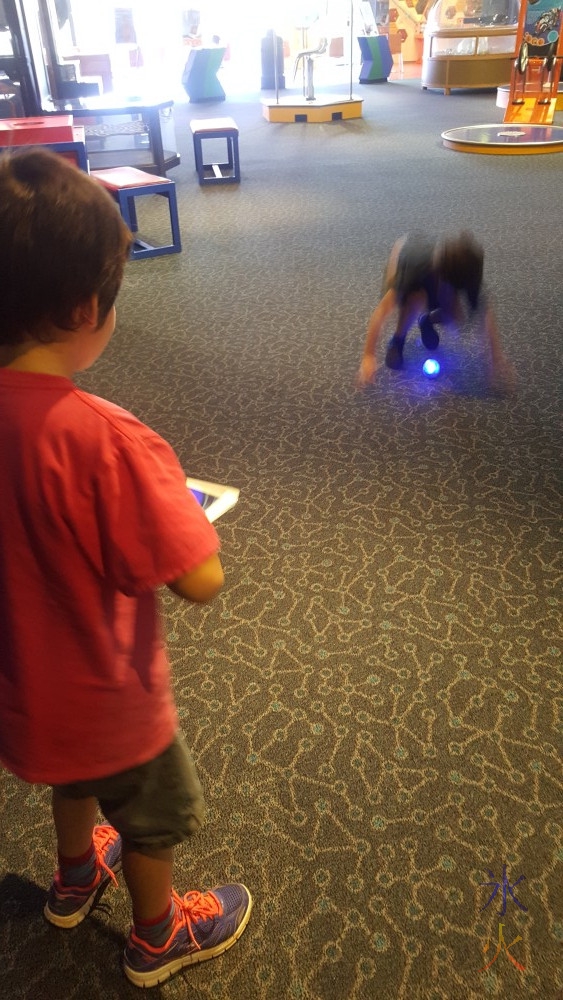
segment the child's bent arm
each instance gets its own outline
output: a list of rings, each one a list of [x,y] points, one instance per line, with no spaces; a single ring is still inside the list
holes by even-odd
[[[361,364],[358,374],[358,384],[362,386],[367,385],[371,380],[378,366],[375,356],[375,351],[381,336],[386,319],[393,311],[397,304],[395,291],[391,288],[386,292],[374,311],[369,321]]]
[[[196,603],[205,603],[211,600],[222,588],[224,581],[224,573],[219,556],[215,554],[195,569],[184,574],[175,580],[167,583],[168,587],[178,596],[186,600]]]
[[[483,321],[483,331],[490,353],[490,361],[491,365],[490,380],[494,388],[507,392],[512,392],[516,389],[517,379],[514,367],[504,354],[495,315],[491,307],[487,307]]]
[[[504,353],[501,344],[499,331],[495,316],[491,307],[487,307],[483,321],[484,334],[490,350],[491,360],[493,364],[503,361]]]

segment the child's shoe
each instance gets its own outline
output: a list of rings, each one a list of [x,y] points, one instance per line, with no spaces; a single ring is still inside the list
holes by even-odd
[[[64,885],[58,870],[49,890],[44,912],[46,919],[53,924],[62,928],[70,928],[79,924],[102,895],[111,879],[117,886],[117,881],[114,873],[121,870],[121,838],[115,829],[109,825],[99,825],[94,828],[93,839],[97,863],[96,875],[91,883],[85,886]]]
[[[421,315],[418,320],[418,323],[421,335],[422,342],[425,348],[429,350],[435,350],[439,344],[439,336],[432,322],[428,313]]]
[[[144,941],[131,929],[124,953],[124,970],[128,979],[137,987],[151,987],[163,982],[175,973],[188,966],[220,955],[233,945],[241,935],[247,925],[252,907],[252,899],[246,887],[241,884],[229,884],[204,893],[195,891],[189,892],[182,898],[173,891],[172,896],[175,906],[175,922],[167,942],[161,948],[156,948]]]
[[[389,342],[385,357],[385,363],[387,367],[397,370],[403,367],[403,358],[404,338],[397,337],[397,335],[393,335]]]

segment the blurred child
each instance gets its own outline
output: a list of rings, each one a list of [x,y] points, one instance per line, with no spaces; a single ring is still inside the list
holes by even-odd
[[[179,732],[155,590],[162,583],[186,601],[207,602],[224,585],[217,534],[185,484],[185,476],[170,445],[125,410],[76,388],[71,377],[94,363],[109,342],[115,328],[115,303],[132,239],[109,195],[95,182],[56,154],[26,149],[0,159],[0,480],[0,762],[23,781],[51,785],[59,865],[48,894],[44,916],[61,929],[79,924],[121,867],[131,897],[133,922],[124,954],[125,974],[137,986],[154,986],[187,965],[221,954],[237,940],[248,922],[252,903],[247,889],[239,883],[179,896],[172,888],[173,848],[199,829],[203,816],[202,790],[189,752]],[[98,806],[109,823],[96,826]]]
[[[357,380],[360,387],[368,386],[380,366],[376,353],[388,318],[397,311],[396,330],[388,344],[384,362],[390,369],[402,368],[405,341],[410,329],[418,322],[422,342],[427,349],[433,351],[438,347],[440,336],[436,326],[458,330],[468,316],[475,315],[489,349],[490,379],[495,388],[512,389],[515,381],[513,367],[503,353],[495,317],[483,287],[483,249],[467,231],[437,242],[417,233],[408,234],[396,242],[391,252],[385,272],[381,298],[370,319],[364,349]]]

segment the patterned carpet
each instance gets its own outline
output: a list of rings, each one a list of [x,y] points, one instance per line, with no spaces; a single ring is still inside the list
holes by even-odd
[[[553,1000],[563,991],[560,570],[561,484],[561,247],[556,223],[561,211],[561,156],[478,157],[445,150],[439,136],[445,128],[501,120],[494,93],[431,94],[407,79],[361,90],[363,119],[326,125],[272,125],[262,118],[259,96],[175,109],[181,165],[175,169],[184,244],[183,255],[130,264],[118,306],[118,330],[104,357],[79,383],[129,408],[171,441],[190,475],[240,487],[240,503],[218,523],[228,584],[213,605],[196,609],[162,593],[180,718],[205,786],[209,814],[204,830],[178,852],[178,891],[244,879],[255,899],[253,918],[240,942],[224,957],[192,969],[151,992],[166,1000],[478,1000],[482,997]],[[17,1000],[117,1000],[139,996],[118,968],[129,919],[126,890],[110,890],[90,919],[69,933],[45,925],[41,912],[54,861],[47,792],[0,775],[0,995]],[[505,398],[489,391],[476,332],[440,345],[441,376],[430,382],[420,372],[425,353],[413,332],[401,374],[382,369],[372,390],[356,392],[353,379],[392,240],[414,226],[437,234],[468,225],[485,242],[487,279],[505,343],[519,374],[518,392]],[[241,185],[200,190],[194,170],[188,119],[229,114],[240,124]],[[158,229],[158,206],[144,206],[142,228]]]

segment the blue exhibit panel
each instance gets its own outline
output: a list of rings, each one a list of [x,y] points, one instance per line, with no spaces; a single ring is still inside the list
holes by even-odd
[[[386,81],[393,67],[393,59],[391,54],[388,40],[386,36],[359,36],[358,41],[360,48],[362,60],[359,79],[359,83],[372,83]]]
[[[182,77],[182,83],[191,103],[210,101],[220,101],[225,100],[226,94],[216,75],[221,65],[226,48],[215,47],[208,49],[192,49],[189,54]]]

